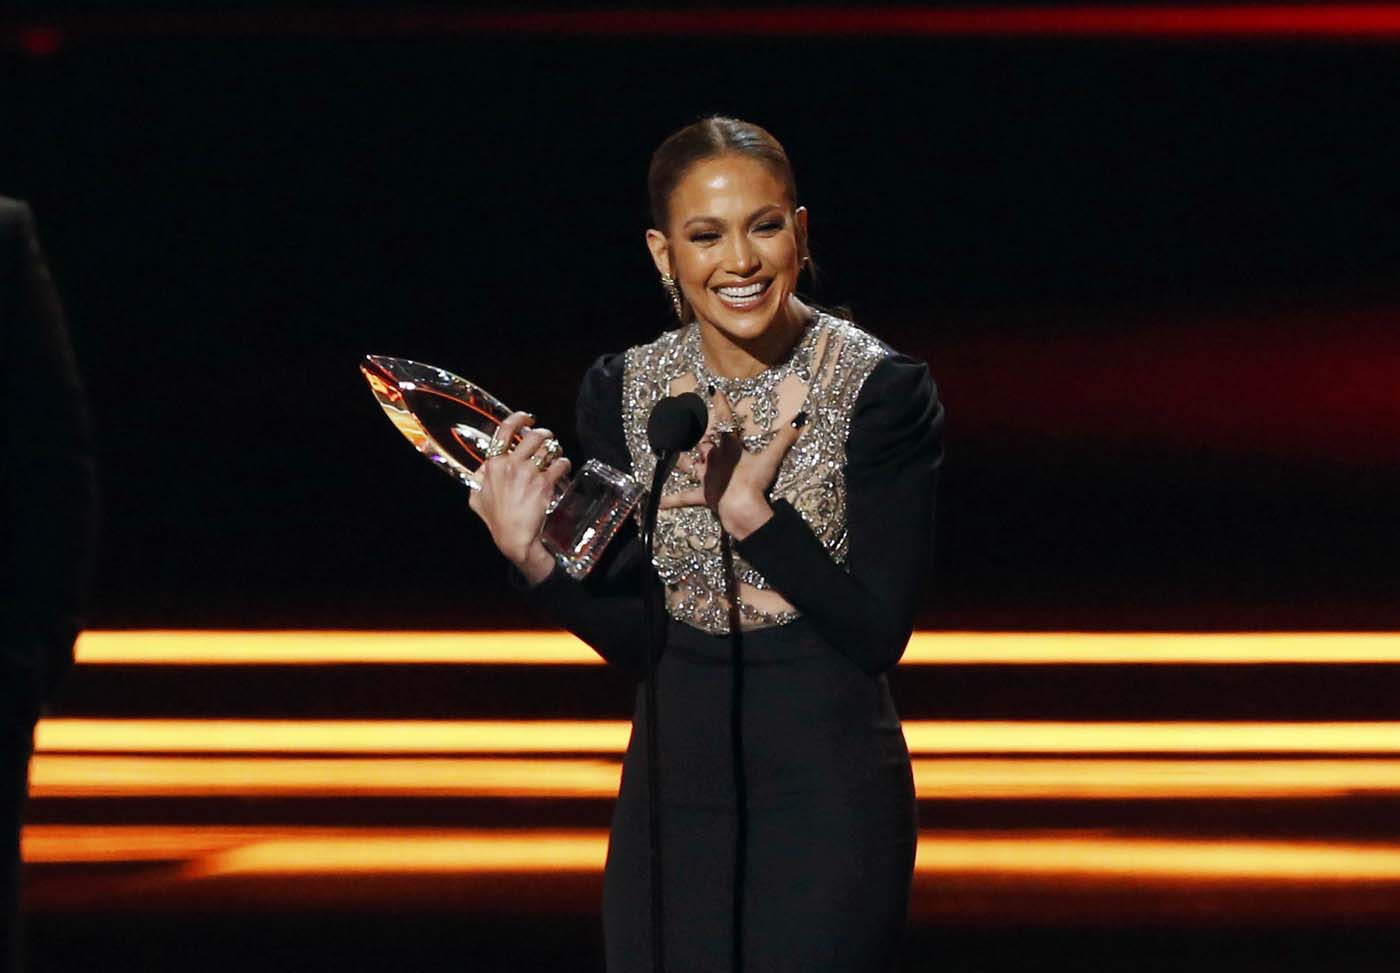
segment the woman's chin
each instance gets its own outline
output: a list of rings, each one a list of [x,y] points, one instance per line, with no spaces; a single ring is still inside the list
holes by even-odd
[[[712,301],[704,318],[713,326],[737,342],[745,343],[760,339],[769,333],[776,326],[781,326],[780,304],[770,298],[749,307],[736,307],[719,300]]]

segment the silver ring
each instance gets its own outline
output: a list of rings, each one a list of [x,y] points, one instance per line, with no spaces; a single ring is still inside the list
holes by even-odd
[[[504,454],[508,451],[509,447],[506,442],[493,438],[486,448],[483,454],[483,462]]]
[[[557,439],[549,438],[532,457],[532,461],[538,470],[543,471],[561,455],[563,449]]]

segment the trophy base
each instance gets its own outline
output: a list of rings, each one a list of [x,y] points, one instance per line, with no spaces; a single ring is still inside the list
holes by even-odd
[[[595,459],[586,463],[546,515],[541,533],[541,541],[570,577],[580,581],[590,572],[600,555],[639,500],[642,490],[632,478]]]

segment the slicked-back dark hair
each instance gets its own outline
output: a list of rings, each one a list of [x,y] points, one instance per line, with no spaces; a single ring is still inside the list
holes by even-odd
[[[764,163],[783,186],[792,204],[797,202],[796,184],[791,163],[783,146],[771,133],[756,124],[727,116],[709,116],[683,128],[666,138],[653,154],[648,171],[648,195],[653,226],[664,232],[668,229],[670,197],[691,167],[700,162],[729,154],[740,155]]]

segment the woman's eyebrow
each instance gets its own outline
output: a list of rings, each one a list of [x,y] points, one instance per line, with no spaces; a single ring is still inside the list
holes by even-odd
[[[781,203],[770,203],[759,207],[741,222],[747,223],[774,209],[781,209]],[[725,220],[714,216],[695,216],[683,223],[683,228],[688,227],[696,223],[712,223],[724,225]]]

